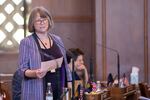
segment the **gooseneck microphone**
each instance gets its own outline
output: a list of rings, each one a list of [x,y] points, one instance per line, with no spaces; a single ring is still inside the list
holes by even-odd
[[[64,88],[64,90],[60,97],[60,100],[64,98],[64,97],[68,92],[70,90],[68,88]],[[69,95],[70,94],[68,94],[68,95]],[[66,96],[66,98],[67,98],[67,97]]]
[[[118,75],[117,74],[118,78],[117,76],[118,80],[118,88],[120,85],[120,57],[119,52],[115,49],[111,48],[99,43],[97,43],[98,45],[99,46],[103,48],[107,48],[105,49],[115,52],[117,55],[117,73]]]

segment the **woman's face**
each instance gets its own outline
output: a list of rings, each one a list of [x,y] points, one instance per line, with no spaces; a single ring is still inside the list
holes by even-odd
[[[78,68],[84,64],[83,57],[83,55],[79,55],[74,63],[76,68]]]
[[[48,22],[48,18],[44,18],[40,17],[40,14],[38,12],[34,22],[35,32],[38,33],[43,34],[41,33],[46,33],[48,30],[49,25]]]

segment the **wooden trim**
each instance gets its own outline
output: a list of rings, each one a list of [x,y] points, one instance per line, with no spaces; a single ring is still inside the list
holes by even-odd
[[[148,83],[148,0],[144,0],[144,74],[145,72],[144,77],[144,81]]]
[[[26,0],[23,1],[24,11],[23,10],[24,23],[23,27],[24,29],[24,37],[26,37],[27,33],[26,35],[27,31],[27,22],[26,24],[27,20],[26,22],[27,18],[27,11],[28,7],[26,1]]]
[[[95,25],[96,21],[95,23],[95,0],[92,0],[91,5],[92,16],[94,17],[93,19],[92,17],[92,22],[90,23],[91,25],[91,29],[92,27],[91,31],[92,35],[91,36],[91,54],[92,62],[91,60],[92,64],[92,69],[93,67],[92,72],[92,76],[95,81],[96,79],[96,77],[97,73],[96,75],[97,69],[96,71],[97,67],[96,65],[95,67],[96,63],[96,51],[95,53],[96,49],[96,44],[95,46],[96,42],[96,34]]]
[[[106,46],[106,0],[102,0],[102,45],[105,46]],[[102,70],[103,74],[102,77],[103,75],[103,80],[106,80],[107,71],[107,67],[106,62],[107,64],[106,52],[106,48],[102,48],[102,68],[103,72]]]
[[[73,23],[72,22],[78,23],[79,22],[84,23],[88,23],[89,22],[90,23],[94,21],[95,20],[93,16],[54,16],[53,18],[55,22],[66,22],[64,23],[69,22]]]

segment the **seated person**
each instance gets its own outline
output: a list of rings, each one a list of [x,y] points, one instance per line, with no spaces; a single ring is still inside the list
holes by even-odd
[[[112,86],[114,81],[112,73],[109,73],[107,80],[107,87],[111,87]]]
[[[82,80],[83,82],[84,87],[85,85],[88,81],[88,74],[87,69],[84,63],[83,56],[84,58],[84,53],[78,48],[72,48],[68,50],[67,55],[67,59],[70,70],[72,71],[72,61],[74,58],[74,72],[75,80]]]
[[[88,74],[85,64],[84,66],[84,62],[83,60],[84,54],[80,49],[76,48],[71,48],[73,49],[69,49],[67,52],[67,57],[68,65],[71,71],[72,71],[73,67],[72,69],[73,65],[72,67],[72,62],[74,59],[74,73],[73,73],[75,81],[74,82],[74,87],[75,85],[74,90],[75,96],[75,100],[78,99],[79,93],[80,95],[80,90],[81,88],[85,88],[86,83],[87,85],[88,79]],[[70,86],[68,84],[68,87],[72,88],[71,86],[72,86],[70,82]]]
[[[124,72],[123,77],[121,77],[119,83],[120,81],[120,86],[123,87],[129,86],[129,82]],[[117,86],[118,84],[118,78],[117,80],[118,76],[115,76],[113,84],[113,86]]]

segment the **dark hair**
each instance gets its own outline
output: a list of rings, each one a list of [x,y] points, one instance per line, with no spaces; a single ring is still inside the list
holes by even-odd
[[[70,63],[71,59],[74,58],[75,62],[77,60],[78,56],[83,55],[84,55],[83,51],[78,48],[72,48],[68,49],[68,51],[66,53],[67,58],[67,62]]]
[[[72,57],[72,53],[68,50],[67,49],[66,56],[68,64],[71,62]]]
[[[38,13],[39,13],[42,18],[48,18],[49,23],[49,27],[48,30],[50,30],[54,25],[52,17],[48,11],[49,10],[47,10],[43,7],[35,7],[31,12],[28,23],[28,28],[29,32],[34,32],[35,30],[34,29],[34,25],[35,19]]]
[[[112,85],[112,84],[114,81],[112,73],[109,73],[107,80],[107,86]]]

